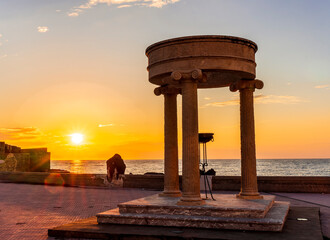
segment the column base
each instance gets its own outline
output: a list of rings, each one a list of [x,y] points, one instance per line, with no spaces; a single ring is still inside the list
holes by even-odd
[[[258,199],[263,199],[263,195],[262,197],[259,193],[245,194],[247,193],[240,193],[236,195],[237,198],[249,200]]]
[[[161,197],[180,197],[182,196],[181,191],[164,191],[157,196]]]
[[[180,200],[178,201],[176,205],[194,206],[196,206],[205,205],[205,201],[200,197],[200,195],[193,196],[193,195],[191,196],[182,196]]]

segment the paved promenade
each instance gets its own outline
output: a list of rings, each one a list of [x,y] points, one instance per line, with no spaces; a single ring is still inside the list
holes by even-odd
[[[158,192],[135,189],[128,189],[114,188],[110,189],[104,188],[88,188],[35,185],[4,183],[0,183],[0,239],[6,240],[13,239],[54,239],[47,236],[47,229],[82,219],[94,216],[99,213],[116,207],[118,203],[123,202],[157,193]],[[290,201],[293,206],[300,206],[319,207],[321,210],[321,220],[324,235],[330,238],[330,194],[325,194],[271,193],[277,196],[275,200]]]

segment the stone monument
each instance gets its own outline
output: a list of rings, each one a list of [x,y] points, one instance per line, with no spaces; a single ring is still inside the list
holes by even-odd
[[[146,52],[149,62],[148,69],[150,82],[159,86],[154,91],[156,95],[164,95],[165,144],[164,165],[164,190],[161,194],[131,201],[126,203],[119,204],[117,209],[111,210],[97,215],[98,223],[125,224],[186,227],[236,229],[266,231],[281,231],[289,209],[289,204],[285,202],[274,202],[275,196],[262,196],[258,193],[256,164],[253,94],[256,89],[262,89],[264,83],[256,78],[256,71],[255,54],[258,46],[250,40],[236,37],[212,35],[213,36],[194,36],[171,39],[155,43],[147,48]],[[198,88],[218,88],[221,87],[229,87],[230,91],[240,91],[241,163],[241,190],[238,195],[214,194],[216,201],[202,199],[200,192],[199,157],[198,151],[198,108],[197,93]],[[182,193],[179,188],[177,126],[177,107],[176,99],[178,94],[182,94]]]

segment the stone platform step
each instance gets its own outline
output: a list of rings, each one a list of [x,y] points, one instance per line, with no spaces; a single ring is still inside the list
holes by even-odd
[[[203,228],[216,229],[246,230],[263,231],[281,231],[287,216],[289,209],[289,202],[274,202],[273,196],[264,196],[264,200],[246,200],[238,199],[233,195],[223,195],[219,194],[214,196],[218,201],[206,200],[206,205],[200,206],[181,206],[175,205],[179,198],[163,198],[156,195],[149,197],[131,201],[120,205],[119,208],[97,214],[97,221],[101,224],[114,224],[135,225],[154,226],[177,227]],[[258,212],[262,214],[266,212],[265,217],[260,217]]]
[[[320,208],[306,207],[290,207],[287,220],[283,229],[281,232],[249,231],[226,230],[218,229],[186,228],[174,227],[152,226],[109,224],[98,224],[96,217],[76,221],[48,230],[49,237],[64,238],[76,238],[83,239],[87,238],[98,239],[112,239],[157,240],[243,240],[291,240],[323,240],[320,222],[319,212]],[[308,219],[308,221],[299,221],[300,218]]]
[[[120,214],[118,208],[103,213],[97,214],[97,220],[99,224],[123,224],[136,225],[155,226],[178,227],[204,228],[221,229],[241,230],[264,231],[281,231],[283,227],[290,205],[285,202],[275,202],[275,203],[268,213],[265,218],[234,218],[212,217],[205,216],[163,215],[142,214],[130,213]]]
[[[216,201],[210,200],[206,200],[204,206],[179,206],[176,204],[180,198],[166,197],[159,197],[158,195],[154,195],[147,197],[134,200],[120,204],[118,206],[120,214],[132,213],[139,214],[174,215],[184,215],[201,216],[216,217],[239,218],[264,218],[267,213],[274,203],[275,196],[269,195],[264,195],[263,199],[251,200],[245,200],[236,198],[236,195],[228,194],[213,194]]]

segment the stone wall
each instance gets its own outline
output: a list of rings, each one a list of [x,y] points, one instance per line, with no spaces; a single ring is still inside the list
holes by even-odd
[[[49,171],[50,169],[50,154],[51,153],[47,152],[47,148],[35,148],[33,149],[22,149],[21,152],[24,153],[28,153],[30,156],[30,171],[33,172],[42,172]]]
[[[321,193],[330,193],[330,177],[312,177],[290,176],[275,176],[273,177],[261,176],[257,178],[258,184],[258,188],[260,192],[290,192]],[[163,190],[164,178],[162,175],[125,175],[123,183],[123,187],[132,188],[141,188],[153,190]],[[241,176],[213,176],[212,179],[212,187],[214,191],[240,191],[241,183]],[[181,188],[181,182],[180,185]]]
[[[9,145],[4,142],[0,142],[0,171],[15,172],[15,171],[24,172],[48,172],[50,169],[50,154],[47,150],[47,148],[22,149],[20,147]]]

